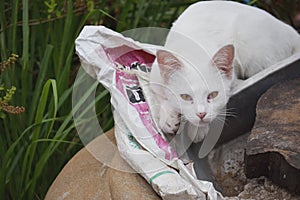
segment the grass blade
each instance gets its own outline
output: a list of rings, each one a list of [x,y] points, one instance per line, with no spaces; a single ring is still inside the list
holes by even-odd
[[[23,41],[22,60],[22,94],[21,100],[22,104],[26,106],[26,96],[25,94],[29,91],[27,85],[28,87],[28,83],[27,76],[28,78],[27,72],[28,74],[29,55],[29,4],[28,0],[23,0],[22,3],[23,7],[22,18],[22,25]]]
[[[36,109],[36,107],[38,103],[38,99],[39,99],[42,87],[43,84],[42,84],[45,78],[47,71],[51,54],[53,50],[53,46],[51,45],[47,45],[40,67],[39,75],[38,75],[35,89],[31,103],[31,106],[29,116],[29,122],[32,123]]]
[[[36,124],[40,124],[42,123],[44,114],[46,110],[46,108],[48,97],[50,86],[52,86],[53,90],[53,94],[55,103],[55,107],[57,107],[57,97],[56,82],[57,81],[49,79],[45,84],[42,91],[37,110],[36,114],[35,121]],[[30,180],[31,170],[27,169],[32,169],[33,161],[36,152],[37,144],[32,142],[28,147],[26,151],[23,163],[22,171],[21,182],[27,183],[31,181]],[[41,125],[34,128],[31,138],[31,141],[35,141],[39,138],[41,130]],[[33,199],[34,193],[32,192],[28,194],[28,199]],[[54,113],[56,114],[56,110]],[[52,124],[53,126],[53,122],[52,120]],[[35,182],[32,183],[35,184]]]

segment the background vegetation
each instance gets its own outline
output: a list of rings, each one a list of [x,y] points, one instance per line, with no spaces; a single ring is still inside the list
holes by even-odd
[[[71,110],[71,98],[73,82],[80,65],[79,61],[74,52],[74,41],[85,24],[97,25],[101,24],[120,32],[137,27],[146,27],[150,26],[170,28],[171,24],[186,7],[196,1],[189,0],[159,1],[133,0],[117,0],[113,1],[97,0],[5,0],[0,2],[0,139],[0,199],[43,199],[50,185],[64,165],[82,146],[76,132]],[[256,0],[247,2],[264,8],[270,12],[288,23],[296,25],[294,18],[299,11],[299,1],[284,1],[276,0],[262,1]],[[109,104],[109,94],[100,86],[97,91],[98,97],[97,106],[97,115],[102,126],[105,131],[113,126],[113,122]]]

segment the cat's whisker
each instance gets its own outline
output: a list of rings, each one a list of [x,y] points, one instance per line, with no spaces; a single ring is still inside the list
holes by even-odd
[[[238,115],[232,114],[224,113],[226,114],[222,114],[219,116],[226,117],[236,117]]]
[[[237,115],[237,113],[233,111],[228,110],[218,113],[219,116],[232,117],[236,117]],[[233,110],[232,108],[231,110]]]
[[[228,114],[233,116],[237,116],[238,113],[236,112],[227,112]]]
[[[237,115],[237,113],[232,111],[228,111],[231,110],[235,110],[233,109],[228,109],[225,111],[221,111],[220,113],[216,113],[217,115],[215,116],[215,120],[218,122],[224,123],[227,127],[229,119],[227,118],[232,117],[236,117]]]
[[[227,111],[236,110],[236,108],[226,108],[225,110]]]
[[[217,117],[216,120],[220,122],[225,124],[227,127],[228,124],[227,119],[222,117]]]
[[[231,112],[235,113],[236,109],[237,108],[227,108],[223,110],[226,112]]]
[[[227,125],[227,123],[225,119],[226,118],[218,117],[214,119],[217,121],[215,122],[225,123],[223,124]]]

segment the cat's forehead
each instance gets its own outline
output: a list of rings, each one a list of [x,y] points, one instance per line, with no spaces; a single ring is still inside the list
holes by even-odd
[[[213,90],[218,90],[218,88],[222,88],[222,80],[220,80],[220,77],[216,69],[215,71],[211,66],[207,66],[203,68],[207,68],[211,67],[211,69],[205,70],[200,70],[196,68],[188,69],[191,67],[184,66],[183,68],[172,76],[170,83],[172,87],[173,88],[179,93],[184,93],[182,92],[189,93],[206,93]]]
[[[191,82],[200,82],[207,83],[211,84],[219,82],[221,79],[219,71],[214,66],[210,65],[212,64],[208,61],[204,62],[192,63],[185,64],[183,68],[181,69],[181,73]]]

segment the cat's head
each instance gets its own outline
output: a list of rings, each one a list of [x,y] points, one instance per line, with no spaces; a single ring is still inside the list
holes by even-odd
[[[185,119],[198,126],[205,126],[221,114],[226,114],[221,110],[225,107],[230,95],[230,90],[233,80],[233,73],[234,45],[226,45],[217,51],[212,58],[208,56],[199,56],[199,60],[194,59],[193,64],[181,56],[164,50],[157,51],[157,61],[163,85],[164,95],[168,100],[172,107],[184,116]]]

